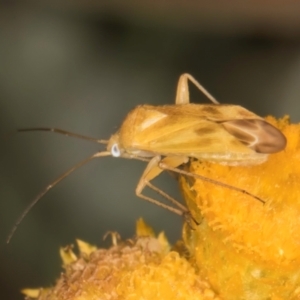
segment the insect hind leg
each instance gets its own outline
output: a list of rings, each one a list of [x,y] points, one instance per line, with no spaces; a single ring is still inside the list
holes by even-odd
[[[202,85],[191,75],[187,73],[183,73],[180,77],[178,81],[176,96],[175,104],[179,105],[182,104],[186,104],[190,103],[188,80],[194,84],[211,102],[215,104],[219,104],[219,103]]]

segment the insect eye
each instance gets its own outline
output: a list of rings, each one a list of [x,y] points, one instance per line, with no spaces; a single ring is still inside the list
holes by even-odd
[[[114,143],[111,149],[111,153],[113,157],[119,157],[121,153],[120,152],[118,145],[118,144],[115,143],[115,145]]]

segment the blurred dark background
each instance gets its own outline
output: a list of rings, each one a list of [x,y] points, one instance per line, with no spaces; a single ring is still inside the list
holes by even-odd
[[[134,235],[135,221],[141,216],[158,232],[164,230],[172,243],[180,238],[182,221],[179,217],[136,198],[134,190],[145,165],[141,162],[110,158],[98,159],[81,168],[48,193],[26,218],[7,247],[5,240],[17,217],[37,194],[60,174],[79,161],[101,149],[101,145],[49,133],[22,133],[8,137],[7,134],[18,128],[35,127],[55,127],[107,140],[117,129],[129,110],[139,104],[173,104],[178,76],[185,71],[191,73],[222,103],[240,104],[262,116],[272,114],[278,117],[289,114],[294,122],[299,122],[300,83],[300,5],[294,1],[245,2],[235,1],[218,2],[208,1],[76,1],[11,1],[0,2],[0,132],[2,137],[0,161],[1,168],[0,211],[0,299],[23,299],[19,292],[22,287],[50,286],[61,271],[58,247],[73,243],[77,237],[100,246],[108,246],[110,242],[103,242],[102,237],[109,230],[117,230],[124,239]],[[180,194],[175,180],[165,174],[156,184],[180,199]],[[192,88],[192,102],[199,102],[205,99]]]

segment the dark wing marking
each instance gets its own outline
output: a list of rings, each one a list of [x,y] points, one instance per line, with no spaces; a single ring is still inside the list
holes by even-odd
[[[258,153],[265,153],[265,154],[278,152],[284,149],[286,145],[286,137],[282,133],[282,132],[267,122],[263,120],[257,119],[241,119],[239,120],[231,120],[223,122],[220,122],[228,132],[238,139],[241,142]]]

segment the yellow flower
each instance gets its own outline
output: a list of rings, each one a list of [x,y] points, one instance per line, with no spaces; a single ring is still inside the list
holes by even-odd
[[[300,295],[300,151],[300,125],[290,125],[287,117],[278,121],[270,117],[268,121],[282,130],[288,141],[287,148],[283,151],[269,156],[267,162],[254,166],[229,166],[197,161],[192,162],[189,171],[243,189],[264,200],[265,205],[250,196],[234,190],[200,180],[193,182],[181,177],[181,186],[191,213],[200,224],[194,228],[185,225],[183,237],[186,244],[191,253],[192,259],[199,270],[199,274],[208,280],[223,299],[297,299]]]
[[[193,268],[185,258],[181,257],[178,252],[170,251],[170,245],[162,232],[156,239],[152,229],[140,219],[137,225],[137,238],[117,243],[109,249],[97,249],[90,245],[81,241],[77,241],[80,252],[78,258],[73,252],[70,246],[61,250],[65,271],[54,287],[49,289],[31,290],[27,289],[23,291],[27,296],[41,300],[84,300],[117,299],[139,300],[144,299],[201,299],[219,299],[211,289],[208,283],[200,279]],[[116,233],[112,233],[112,239],[116,241]]]

